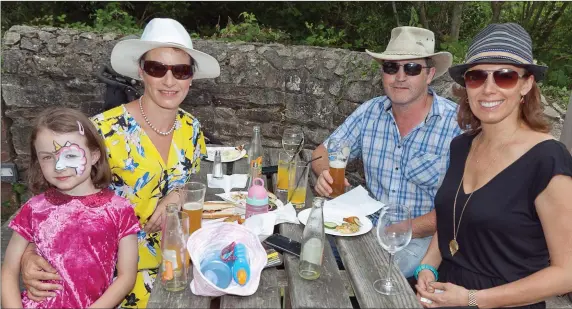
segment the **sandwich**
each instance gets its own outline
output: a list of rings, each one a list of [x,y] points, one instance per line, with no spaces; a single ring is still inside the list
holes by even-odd
[[[225,201],[205,201],[203,208],[203,219],[212,219],[223,218],[235,215],[235,210],[236,206],[233,203]]]

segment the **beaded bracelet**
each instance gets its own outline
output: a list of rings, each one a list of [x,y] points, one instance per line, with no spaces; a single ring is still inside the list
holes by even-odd
[[[420,264],[416,269],[414,273],[414,276],[417,281],[419,272],[426,269],[431,271],[434,275],[435,277],[435,281],[439,280],[438,279],[438,273],[436,269],[432,266],[427,264]]]

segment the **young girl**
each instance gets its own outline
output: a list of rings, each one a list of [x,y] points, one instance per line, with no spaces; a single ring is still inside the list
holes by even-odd
[[[29,186],[33,193],[44,192],[31,198],[9,225],[15,231],[6,250],[2,273],[2,308],[83,308],[92,307],[109,308],[117,306],[134,285],[137,272],[137,233],[140,228],[132,206],[126,199],[117,196],[107,188],[110,182],[111,174],[105,154],[105,147],[95,128],[85,115],[78,111],[66,108],[53,108],[45,111],[38,116],[31,138],[31,156],[29,173]],[[36,243],[38,253],[53,265],[62,279],[62,289],[55,291],[56,296],[36,302],[28,298],[25,291],[20,297],[19,282],[20,259],[29,242]],[[117,268],[117,278],[113,281],[114,269]]]

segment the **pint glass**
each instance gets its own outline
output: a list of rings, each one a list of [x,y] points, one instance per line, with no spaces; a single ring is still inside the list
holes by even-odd
[[[182,205],[181,210],[188,215],[189,219],[189,235],[190,235],[201,227],[202,216],[204,201],[206,190],[206,185],[202,183],[196,182],[189,182],[184,185],[179,189],[180,197],[180,201]]]
[[[336,197],[344,193],[345,193],[345,169],[349,158],[350,150],[349,143],[347,140],[339,139],[330,139],[327,146],[329,162],[329,170],[330,174],[333,179],[333,182],[331,186],[333,191],[330,195],[332,197]]]

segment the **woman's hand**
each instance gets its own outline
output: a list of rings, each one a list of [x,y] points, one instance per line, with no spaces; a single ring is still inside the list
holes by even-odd
[[[417,298],[422,305],[426,306],[425,302],[421,301],[421,297],[422,297],[418,291],[422,291],[432,293],[434,292],[434,290],[430,283],[435,281],[435,277],[433,273],[433,272],[428,269],[424,269],[419,272],[416,287],[415,285],[417,292]]]
[[[162,227],[164,223],[164,215],[166,210],[166,206],[170,203],[175,203],[179,204],[179,199],[180,195],[177,190],[173,190],[164,197],[159,201],[155,210],[143,228],[143,229],[147,234],[156,232],[161,231]]]
[[[23,282],[28,292],[28,296],[31,300],[40,301],[47,297],[51,297],[56,295],[52,290],[60,290],[64,288],[61,285],[57,284],[42,282],[42,280],[61,280],[61,277],[57,273],[56,269],[50,265],[47,261],[36,253],[34,244],[29,244],[21,259],[21,271]]]
[[[441,293],[434,293],[427,290],[418,289],[418,295],[432,301],[432,303],[421,302],[422,305],[427,308],[443,307],[458,306],[456,307],[468,306],[468,290],[463,287],[450,283],[432,282],[427,285],[433,289],[438,289],[444,291]]]

